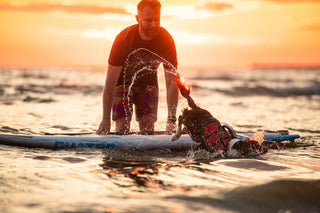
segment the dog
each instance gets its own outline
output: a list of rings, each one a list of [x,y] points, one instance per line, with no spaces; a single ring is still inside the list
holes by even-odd
[[[179,116],[177,130],[175,134],[171,139],[173,141],[178,139],[184,133],[188,133],[192,139],[196,142],[200,143],[199,148],[212,152],[220,150],[226,153],[230,150],[233,149],[237,151],[239,155],[244,156],[249,156],[262,154],[267,153],[268,149],[264,144],[260,144],[256,141],[252,140],[238,140],[235,131],[228,125],[221,125],[218,119],[212,116],[210,112],[197,106],[193,100],[190,95],[191,89],[186,87],[181,81],[180,77],[178,77],[177,82],[178,87],[182,96],[187,99],[188,104],[191,109],[185,108],[182,111],[182,115]],[[182,130],[182,125],[185,127]]]

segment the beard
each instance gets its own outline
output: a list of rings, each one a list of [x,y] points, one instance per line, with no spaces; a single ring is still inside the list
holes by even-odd
[[[142,26],[142,30],[145,36],[151,39],[152,39],[158,35],[160,27],[146,27]]]

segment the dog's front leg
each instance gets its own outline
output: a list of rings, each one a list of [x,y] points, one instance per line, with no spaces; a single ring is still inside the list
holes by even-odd
[[[179,139],[182,134],[182,129],[181,131],[182,125],[182,116],[180,115],[178,119],[178,125],[177,130],[175,134],[175,135],[172,136],[171,141],[174,141]]]

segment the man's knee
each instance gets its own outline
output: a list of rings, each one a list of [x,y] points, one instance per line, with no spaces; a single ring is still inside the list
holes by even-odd
[[[130,130],[130,125],[131,119],[127,117],[122,117],[124,118],[117,118],[119,119],[115,120],[116,128],[116,132],[124,133],[128,133]]]
[[[151,114],[147,115],[143,115],[142,117],[142,121],[148,123],[155,123],[157,119],[157,117],[155,115]]]
[[[139,125],[140,131],[154,131],[154,123],[156,122],[157,118],[151,115],[143,115],[143,117],[142,115],[140,119],[139,117]]]

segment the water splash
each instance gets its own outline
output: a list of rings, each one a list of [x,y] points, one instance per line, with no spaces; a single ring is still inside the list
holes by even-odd
[[[171,63],[167,60],[161,56],[145,48],[138,48],[130,53],[127,57],[124,63],[123,70],[123,86],[124,91],[127,87],[128,91],[123,93],[123,102],[127,101],[128,104],[131,104],[132,100],[132,90],[134,85],[140,81],[149,80],[142,77],[149,75],[154,75],[155,79],[153,83],[158,84],[156,75],[161,62],[165,67],[164,71],[169,74],[173,75],[176,77],[180,77],[176,67]],[[133,112],[132,106],[129,110],[125,109],[125,113],[127,121],[131,116]]]
[[[221,158],[225,158],[224,152],[222,150],[218,150],[214,152],[212,152],[202,149],[198,149],[196,150],[189,150],[187,154],[186,158],[188,161],[193,160],[204,160],[208,161],[215,160]]]

